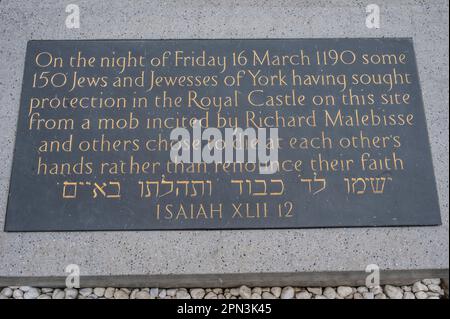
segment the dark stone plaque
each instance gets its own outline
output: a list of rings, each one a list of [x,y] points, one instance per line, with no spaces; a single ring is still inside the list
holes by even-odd
[[[441,221],[418,73],[411,39],[248,39],[242,40],[145,40],[29,41],[27,49],[5,231],[55,231],[282,228],[440,225]],[[194,134],[193,119],[199,119],[203,130],[207,128],[278,129],[278,157],[274,174],[261,174],[258,163],[217,161],[212,163],[186,161],[176,164],[171,160],[171,134],[177,127]],[[210,136],[201,141],[201,149],[212,140]]]

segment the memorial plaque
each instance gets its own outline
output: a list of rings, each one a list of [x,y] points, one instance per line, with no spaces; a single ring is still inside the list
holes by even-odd
[[[411,39],[383,39],[153,40],[30,41],[27,48],[17,132],[5,227],[5,231],[161,230],[166,229],[222,229],[397,226],[439,225],[441,221],[418,73]],[[257,161],[248,160],[254,147],[246,145],[243,159],[227,160],[226,153],[237,139],[227,144],[227,131],[257,132]],[[265,144],[278,155],[265,172],[260,148]],[[175,159],[176,146],[187,140]]]

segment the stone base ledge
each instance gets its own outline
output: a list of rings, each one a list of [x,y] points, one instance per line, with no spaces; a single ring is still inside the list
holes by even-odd
[[[277,273],[207,274],[165,275],[138,275],[84,276],[80,278],[80,287],[124,287],[131,288],[135,287],[190,288],[200,287],[205,288],[226,288],[244,285],[255,287],[287,286],[316,287],[338,286],[342,285],[353,286],[364,286],[368,273],[357,271],[343,271],[341,272],[315,272],[293,273]],[[428,269],[426,270],[402,270],[380,271],[380,284],[402,285],[408,285],[425,278],[443,278],[444,284],[449,282],[449,269]],[[65,277],[0,277],[0,286],[18,286],[53,287],[65,287]]]

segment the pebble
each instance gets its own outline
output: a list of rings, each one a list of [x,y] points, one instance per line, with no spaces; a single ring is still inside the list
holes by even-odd
[[[261,299],[261,297],[262,299],[261,294],[256,293],[252,293],[251,298],[252,299]]]
[[[412,290],[413,289],[409,286],[402,286],[401,289],[405,292],[411,292]]]
[[[403,291],[401,288],[394,286],[390,285],[386,285],[385,288],[385,294],[391,299],[403,299]]]
[[[50,293],[52,293],[54,289],[52,288],[41,288],[41,292],[45,294]]]
[[[114,294],[114,299],[129,299],[129,295],[126,290],[118,289],[120,290],[116,290]]]
[[[262,295],[262,299],[277,299],[272,293],[268,292],[263,292]]]
[[[239,288],[233,288],[231,289],[230,290],[230,294],[233,296],[237,296],[235,297],[239,296]]]
[[[65,299],[76,299],[78,295],[78,290],[73,288],[66,288],[65,291]]]
[[[340,286],[337,288],[337,292],[341,297],[345,298],[349,296],[353,293],[353,289],[351,287],[345,286]]]
[[[171,297],[175,297],[177,292],[177,289],[167,289],[166,291],[166,295]]]
[[[440,294],[443,294],[442,290],[440,286],[435,284],[431,284],[427,286],[429,290],[429,291]]]
[[[204,299],[218,299],[217,295],[215,293],[211,291],[212,292],[209,292],[205,295]]]
[[[415,293],[422,291],[428,291],[428,287],[424,284],[422,282],[418,281],[419,282],[415,282],[412,288],[412,291]]]
[[[191,288],[190,293],[193,299],[202,299],[205,295],[206,294],[204,289],[200,288],[195,288],[197,289],[192,289]]]
[[[423,284],[428,285],[433,285],[431,284],[437,285],[441,285],[441,279],[437,278],[438,279],[426,279],[422,280]]]
[[[284,287],[282,290],[280,298],[283,299],[290,299],[294,298],[295,292],[295,291],[292,287],[288,286],[289,287]]]
[[[427,299],[428,297],[427,293],[423,291],[420,291],[415,293],[415,297],[418,299]]]
[[[306,291],[301,291],[303,292],[299,292],[295,295],[296,299],[310,299],[312,298],[312,294]]]
[[[159,289],[157,288],[151,288],[149,291],[149,293],[152,298],[156,298],[159,294]]]
[[[52,299],[64,299],[65,297],[65,292],[63,290],[59,289],[55,289],[53,292],[52,297]]]
[[[262,293],[262,288],[258,287],[254,287],[253,289],[252,287],[252,294],[256,294],[261,295]]]
[[[191,299],[191,295],[186,291],[182,290],[178,290],[176,293],[176,299]]]
[[[141,290],[141,291],[136,292],[135,297],[135,299],[152,299],[152,297],[149,292]]]
[[[23,291],[19,289],[15,289],[13,292],[13,298],[16,299],[23,299]]]
[[[364,299],[368,299],[370,300],[375,298],[375,296],[373,292],[365,292],[363,293],[363,297]]]
[[[367,287],[361,286],[357,288],[357,292],[361,294],[362,294],[369,291]]]
[[[378,286],[374,287],[369,290],[374,293],[374,295],[380,294],[384,292],[383,291],[382,287]]]
[[[115,288],[109,287],[107,288],[106,289],[104,295],[105,298],[110,299],[114,297]]]
[[[160,297],[158,298],[164,299],[166,296],[166,289],[161,289],[158,296]]]
[[[127,288],[120,288],[120,290],[121,290],[127,294],[129,295],[131,292],[131,290]],[[145,287],[143,290],[146,289]]]
[[[281,296],[282,288],[280,287],[273,287],[270,289],[270,293],[277,298],[279,298]]]
[[[314,287],[316,288],[307,288],[307,290],[311,293],[315,295],[322,295],[322,288],[318,287]]]
[[[8,298],[12,297],[13,293],[13,290],[11,288],[7,287],[3,289],[2,289],[0,293],[2,295]]]
[[[40,293],[40,291],[36,288],[29,287],[31,288],[29,289],[24,293],[23,298],[26,299],[35,299],[39,297]]]
[[[84,288],[79,290],[79,294],[84,297],[86,297],[92,294],[93,291],[92,288]]]
[[[129,298],[134,300],[135,298],[136,300],[136,294],[141,290],[137,289],[133,289],[129,297]],[[144,291],[143,289],[142,291]],[[146,290],[145,292],[147,292]]]
[[[324,291],[323,290],[323,295],[329,299],[335,299],[337,294],[335,290],[331,287],[326,287]]]
[[[51,299],[53,298],[45,294],[42,294],[38,296],[37,299]]]
[[[416,299],[415,295],[413,295],[415,294],[409,291],[406,291],[404,294],[403,299]]]
[[[239,288],[239,296],[243,299],[250,299],[252,291],[250,290],[252,289],[244,285]]]
[[[98,288],[94,288],[93,292],[96,296],[101,297],[103,297],[105,294],[106,289],[105,288],[97,287]]]

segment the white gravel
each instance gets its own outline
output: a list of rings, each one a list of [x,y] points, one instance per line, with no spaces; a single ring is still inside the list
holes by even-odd
[[[375,288],[342,286],[336,287],[295,287],[291,286],[281,287],[250,287],[245,285],[233,288],[171,288],[167,289],[159,288],[141,288],[85,287],[78,289],[68,289],[24,286],[0,288],[0,299],[119,299],[436,299],[445,298],[444,288],[440,279],[425,279],[408,286],[387,285]]]

